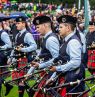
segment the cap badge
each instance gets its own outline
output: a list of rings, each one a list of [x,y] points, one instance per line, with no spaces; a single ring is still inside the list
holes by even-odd
[[[39,20],[36,20],[36,23],[39,24]]]
[[[22,21],[22,18],[19,18],[19,21]]]
[[[62,22],[65,23],[66,22],[66,18],[62,18]]]

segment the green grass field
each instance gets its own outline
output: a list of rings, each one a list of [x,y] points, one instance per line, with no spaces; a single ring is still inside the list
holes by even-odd
[[[95,87],[89,92],[89,96],[92,96],[93,95],[94,92],[95,94]],[[95,83],[93,84],[90,83],[90,81],[87,81],[86,83],[88,87],[93,87],[91,86],[95,85]],[[90,77],[91,76],[90,71],[89,73],[87,69],[86,72],[86,77]],[[87,87],[87,89],[88,89],[88,88]],[[93,93],[92,93],[92,92],[93,92]]]
[[[15,85],[9,94],[10,95],[4,96],[5,91],[5,87],[3,85],[2,89],[1,94],[2,92],[2,97],[18,97],[18,87]],[[94,85],[95,84],[90,84],[89,80],[88,82],[85,83],[87,84],[86,87],[89,86],[90,87]],[[91,75],[88,71],[87,69],[86,71],[86,77],[90,77]],[[28,95],[25,91],[24,96],[24,97],[28,97]],[[35,82],[32,81],[28,83],[30,84],[31,85]],[[89,96],[92,96],[92,92],[89,92]],[[95,91],[95,88],[93,88],[92,91]],[[9,80],[9,79],[8,78],[8,80]]]

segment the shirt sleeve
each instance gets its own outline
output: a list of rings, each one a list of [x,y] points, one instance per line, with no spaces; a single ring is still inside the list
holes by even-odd
[[[25,36],[24,41],[25,43],[29,44],[29,46],[25,48],[22,48],[21,51],[24,52],[29,52],[33,51],[37,49],[37,45],[31,33],[27,33]]]
[[[83,53],[87,52],[86,51],[86,38],[84,34],[80,32],[81,40],[83,44]]]
[[[6,44],[0,48],[8,49],[6,48],[11,48],[12,46],[12,45],[9,35],[5,32],[4,31],[1,35],[1,40]]]
[[[57,66],[56,65],[56,70],[59,71],[65,72],[69,71],[74,70],[80,66],[81,62],[81,58],[82,46],[78,40],[74,39],[73,39],[70,41],[69,42],[66,49],[67,54],[70,56],[70,61],[63,65]]]
[[[59,53],[59,43],[58,39],[57,39],[54,37],[49,37],[46,42],[46,47],[50,52],[52,56],[52,57],[53,58],[48,61],[40,64],[39,67],[40,68],[44,68],[52,65],[52,63],[54,59],[54,58],[58,57]]]
[[[54,72],[51,76],[50,79],[54,79],[56,77],[57,73],[58,72]]]

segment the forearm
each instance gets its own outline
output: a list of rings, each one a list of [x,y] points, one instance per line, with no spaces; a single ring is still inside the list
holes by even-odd
[[[79,66],[80,68],[81,60],[77,60],[79,59],[75,60],[72,60],[63,65],[58,66],[57,65],[56,70],[59,71],[65,72],[74,70],[78,68]]]
[[[34,43],[34,45],[24,48],[21,48],[21,51],[24,52],[29,52],[33,51],[37,49],[37,47]]]

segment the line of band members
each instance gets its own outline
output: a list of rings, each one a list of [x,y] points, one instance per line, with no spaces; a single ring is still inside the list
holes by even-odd
[[[36,17],[33,21],[33,23],[36,27],[37,32],[39,32],[42,37],[43,35],[43,39],[41,47],[41,51],[34,57],[35,56],[35,52],[37,49],[37,45],[32,35],[26,28],[26,19],[23,17],[16,18],[16,25],[18,32],[15,38],[15,44],[10,54],[7,50],[13,47],[9,36],[5,31],[2,26],[2,23],[0,23],[0,50],[1,48],[0,55],[0,65],[9,64],[10,64],[16,60],[14,59],[21,61],[21,60],[26,62],[26,58],[27,60],[27,62],[31,62],[31,66],[27,73],[27,75],[33,73],[35,69],[36,68],[40,69],[44,68],[51,67],[50,70],[49,76],[48,78],[50,79],[56,76],[57,74],[57,72],[62,72],[65,79],[64,81],[65,83],[75,81],[78,79],[80,80],[83,78],[85,78],[85,68],[87,64],[87,59],[88,61],[88,66],[92,74],[94,73],[94,66],[95,66],[93,62],[94,58],[94,38],[95,24],[92,22],[89,23],[89,32],[85,38],[85,36],[79,29],[76,25],[77,19],[74,17],[66,15],[62,16],[60,16],[57,20],[59,24],[59,33],[57,34],[52,31],[51,24],[52,21],[51,20],[48,16],[40,16]],[[85,89],[85,83],[81,83],[76,89],[72,90],[74,87],[76,86],[66,88],[66,89],[68,93],[71,89],[71,93],[76,93],[83,92]],[[21,82],[19,82],[19,90],[25,90],[21,88],[25,85]],[[56,66],[52,66],[53,63],[57,63],[57,62],[61,60],[61,61],[60,65]],[[41,59],[44,61],[38,62],[33,61],[39,57]],[[4,57],[6,56],[5,49],[7,52],[7,54],[9,54],[8,60]],[[21,65],[22,64],[18,63],[17,67],[21,68]],[[19,97],[23,97],[23,92],[21,95],[19,91]],[[21,75],[22,76],[26,73],[24,73],[24,70]],[[89,55],[91,57],[86,57]],[[87,41],[86,39],[87,36]]]

